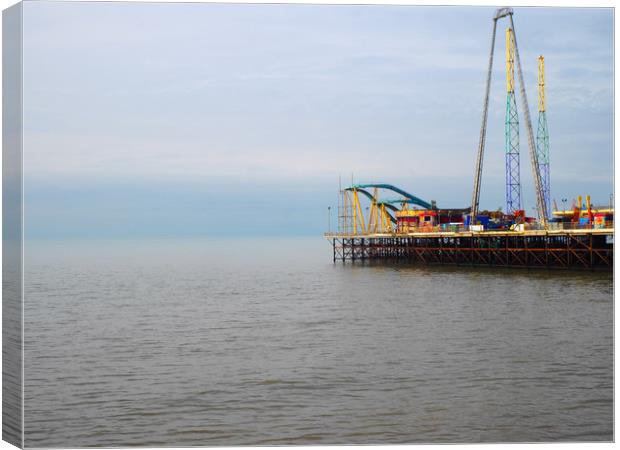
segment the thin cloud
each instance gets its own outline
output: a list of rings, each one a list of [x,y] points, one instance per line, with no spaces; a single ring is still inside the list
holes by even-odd
[[[281,180],[284,184],[292,179],[321,180],[352,172],[368,178],[397,179],[432,177],[438,182],[460,179],[469,187],[478,137],[492,8],[450,8],[287,5],[96,4],[32,2],[26,5],[25,76],[25,155],[28,172],[32,177],[66,179],[89,176],[102,180],[134,176],[147,180],[218,177]],[[589,170],[580,180],[612,183],[613,124],[599,120],[613,113],[612,12],[587,9],[533,9],[516,10],[515,18],[533,120],[536,116],[536,57],[543,52],[547,59],[548,96],[553,178],[562,179],[572,166]],[[489,202],[502,203],[503,120],[505,108],[502,25],[498,33],[484,180],[499,189]],[[523,180],[528,182],[527,140],[522,126]],[[450,203],[465,202],[466,194],[454,192],[444,200]]]

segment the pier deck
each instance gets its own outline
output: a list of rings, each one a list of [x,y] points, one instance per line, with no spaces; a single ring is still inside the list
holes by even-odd
[[[586,269],[596,269],[611,270],[613,266],[613,228],[597,229],[502,231],[417,232],[413,233],[352,235],[348,234],[326,233],[325,237],[332,242],[334,261],[395,260],[431,264],[541,268]]]

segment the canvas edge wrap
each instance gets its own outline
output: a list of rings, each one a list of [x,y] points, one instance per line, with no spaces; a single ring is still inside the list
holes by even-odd
[[[23,8],[21,2],[3,11],[3,57],[2,106],[3,110],[2,161],[3,236],[2,269],[3,280],[2,293],[2,336],[3,340],[2,357],[2,439],[18,447],[23,447],[23,382],[23,194],[23,167],[22,163],[23,137],[23,116],[22,112],[23,74],[22,53],[23,45]]]

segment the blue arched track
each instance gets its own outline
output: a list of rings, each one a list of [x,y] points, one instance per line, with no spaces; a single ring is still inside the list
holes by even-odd
[[[433,205],[393,185],[381,183],[374,184],[361,184],[353,185],[345,190],[350,190],[355,189],[360,191],[366,188],[377,188],[390,190],[397,193],[401,195],[410,201],[410,203],[420,206],[427,209],[431,209]],[[364,195],[368,195],[367,191]]]

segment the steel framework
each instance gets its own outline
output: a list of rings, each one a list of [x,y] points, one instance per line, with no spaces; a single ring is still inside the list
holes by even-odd
[[[493,27],[485,92],[481,129],[474,176],[474,187],[472,195],[471,215],[472,223],[476,220],[479,204],[481,178],[487,123],[490,88],[497,21],[505,16],[509,19],[513,35],[516,67],[519,80],[520,90],[520,94],[527,134],[529,151],[537,201],[537,207],[539,219],[543,226],[547,226],[547,209],[543,196],[541,179],[538,166],[538,157],[534,135],[532,127],[521,64],[515,28],[513,18],[513,12],[511,8],[502,8],[497,10],[493,18]]]
[[[505,167],[506,189],[506,213],[511,214],[521,209],[520,159],[519,127],[519,123],[517,107],[514,89],[514,56],[515,58],[514,35],[511,28],[506,28],[506,71],[507,95],[505,125]]]
[[[522,267],[529,268],[594,269],[610,270],[613,266],[613,243],[609,242],[608,235],[588,233],[544,233],[537,235],[525,235],[512,233],[429,236],[377,237],[368,237],[338,236],[330,237],[333,249],[333,261],[388,261],[397,260],[414,263],[452,265]]]
[[[537,203],[538,218],[543,226],[547,227],[548,210],[544,200],[541,179],[538,164],[538,157],[530,115],[523,74],[517,41],[516,32],[512,13],[509,18],[513,34],[515,54],[515,60],[517,64],[517,72],[519,79],[520,93],[527,134],[532,174],[534,180]]]
[[[540,55],[538,59],[538,108],[539,114],[538,118],[537,139],[537,146],[539,170],[544,198],[548,214],[551,210],[550,200],[550,169],[549,146],[549,138],[546,113],[545,78],[544,67],[544,56]]]

